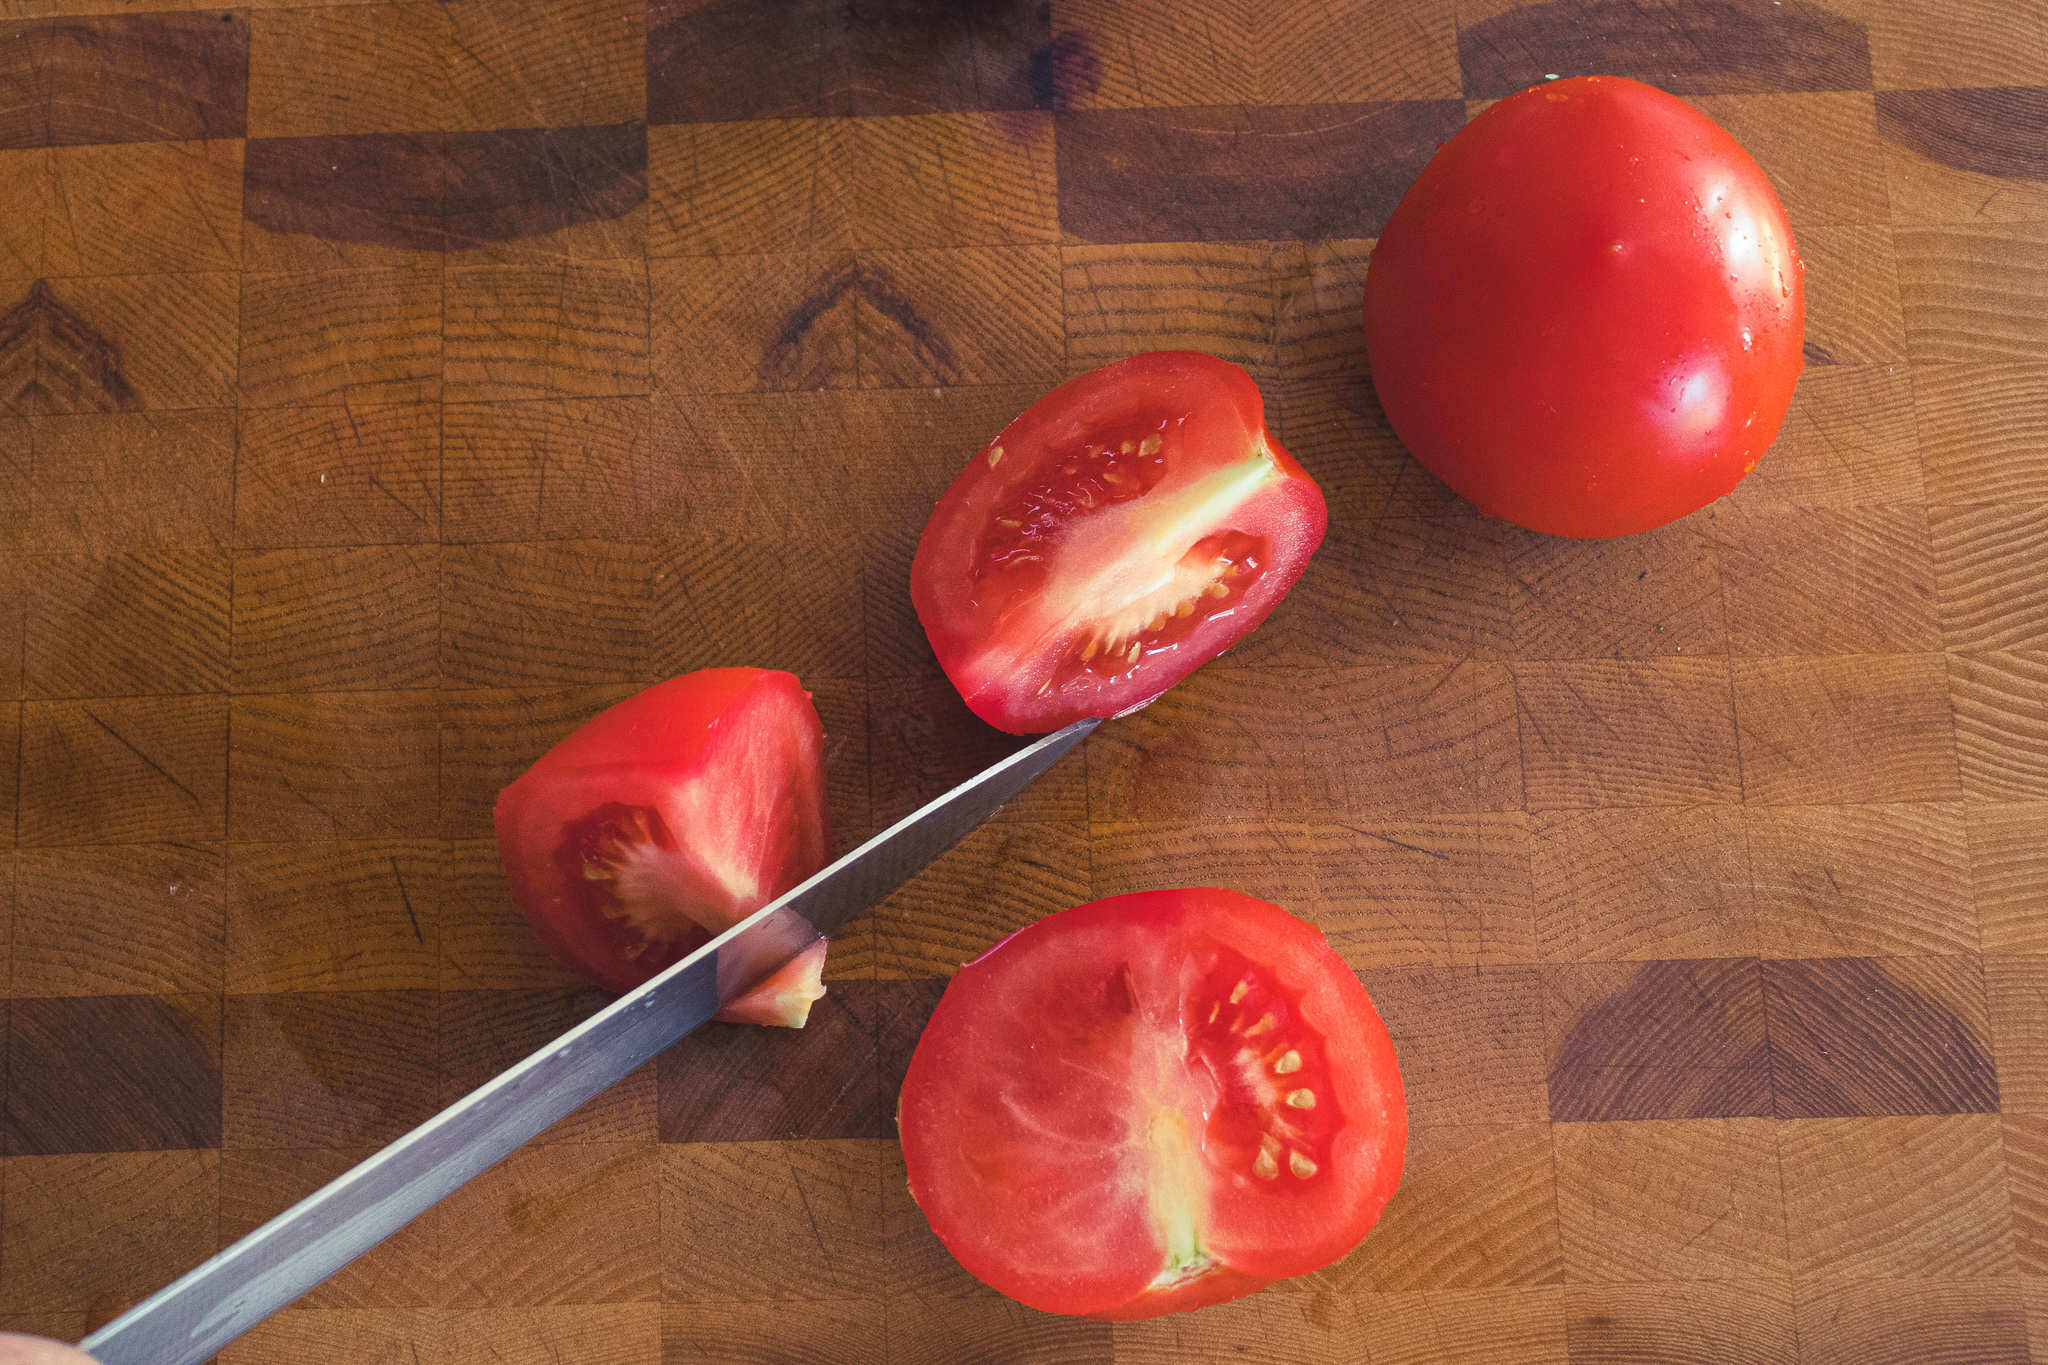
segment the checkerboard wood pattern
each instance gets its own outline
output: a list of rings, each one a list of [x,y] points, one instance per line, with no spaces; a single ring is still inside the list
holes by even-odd
[[[793,669],[818,697],[842,848],[1007,751],[938,673],[907,600],[908,565],[926,513],[970,451],[1049,386],[1135,350],[1192,346],[1246,365],[1332,507],[1328,542],[1262,631],[1141,714],[1115,723],[833,946],[830,993],[802,1034],[708,1026],[222,1353],[222,1362],[1347,1362],[1479,1363],[2048,1361],[2048,11],[2039,0],[876,0],[417,0],[208,9],[150,0],[0,0],[0,1327],[77,1338],[600,1005],[537,947],[503,887],[488,819],[495,792],[586,715],[666,675],[733,662]],[[890,1115],[908,1055],[953,966],[1036,916],[1098,895],[1200,882],[1251,890],[1320,923],[1377,997],[1401,1050],[1415,1125],[1404,1187],[1365,1246],[1326,1272],[1199,1315],[1115,1326],[1049,1318],[988,1293],[952,1264],[908,1199]],[[1749,146],[1778,184],[1809,265],[1808,369],[1778,444],[1733,496],[1671,527],[1611,543],[1561,542],[1481,519],[1405,456],[1377,408],[1359,344],[1359,290],[1375,234],[1433,148],[1486,102],[1557,73],[1646,78],[1693,101]]]

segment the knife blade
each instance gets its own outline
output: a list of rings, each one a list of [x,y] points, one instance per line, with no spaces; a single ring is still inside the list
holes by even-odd
[[[196,1365],[393,1234],[412,1219],[707,1020],[738,990],[901,886],[1064,755],[1099,723],[1088,718],[1028,745],[917,810],[405,1135],[84,1339],[79,1347],[105,1365]]]

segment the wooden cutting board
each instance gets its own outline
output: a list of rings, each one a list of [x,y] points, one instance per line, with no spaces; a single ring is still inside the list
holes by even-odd
[[[652,681],[710,664],[785,667],[813,689],[830,735],[831,797],[842,848],[1006,751],[939,674],[906,598],[911,551],[936,494],[999,425],[1064,378],[1141,349],[1192,346],[1244,364],[1332,506],[1329,539],[1285,605],[1244,645],[1081,751],[833,947],[830,994],[802,1034],[708,1027],[227,1350],[222,1361],[562,1362],[1795,1362],[2048,1361],[2048,9],[2038,0],[1602,0],[1517,6],[1498,0],[876,0],[457,0],[218,10],[92,0],[0,0],[0,747],[1,1327],[77,1338],[601,1004],[540,951],[502,885],[488,815],[496,791],[585,716]],[[1374,993],[1400,1046],[1415,1125],[1404,1187],[1363,1249],[1320,1275],[1202,1314],[1118,1327],[1043,1316],[989,1293],[953,1265],[907,1198],[890,1116],[909,1050],[953,966],[1037,915],[1112,892],[1204,882],[1260,893],[1321,924]],[[1809,266],[1808,369],[1778,444],[1730,498],[1659,532],[1568,543],[1482,519],[1406,456],[1379,413],[1359,347],[1359,291],[1374,236],[1426,158],[1485,102],[1554,74],[1636,75],[1692,99],[1754,151],[1779,187]]]

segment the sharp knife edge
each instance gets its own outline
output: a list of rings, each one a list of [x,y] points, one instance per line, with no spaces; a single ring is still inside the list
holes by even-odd
[[[719,953],[756,955],[764,941],[782,940],[783,960],[810,941],[811,928],[827,933],[884,898],[983,821],[1096,727],[1089,718],[1037,740],[899,821],[663,972],[463,1098],[81,1341],[80,1347],[105,1365],[196,1365],[396,1232],[424,1211],[711,1017],[719,1008]]]

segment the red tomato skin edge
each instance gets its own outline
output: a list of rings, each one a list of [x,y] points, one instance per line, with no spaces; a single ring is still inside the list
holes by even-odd
[[[650,760],[675,769],[688,769],[700,761],[710,730],[699,717],[720,715],[757,688],[781,692],[823,737],[809,693],[792,673],[747,667],[702,670],[658,683],[613,705],[576,728],[501,792],[494,808],[494,826],[509,884],[531,927],[552,955],[604,989],[624,994],[652,978],[619,962],[604,944],[569,931],[584,922],[580,907],[569,906],[547,872],[507,853],[522,846],[523,828],[549,796],[553,771],[639,765]],[[829,811],[821,810],[827,854],[831,845]],[[784,971],[756,987],[783,985]],[[636,760],[622,763],[621,752],[636,754]]]
[[[1327,507],[1319,485],[1266,427],[1263,395],[1243,368],[1201,351],[1161,351],[1136,355],[1089,372],[1046,393],[981,447],[941,497],[921,534],[911,580],[913,606],[939,661],[971,710],[990,726],[1017,735],[1050,733],[1089,716],[1116,717],[1138,711],[1263,622],[1303,573],[1327,529]],[[1043,678],[1038,672],[979,687],[961,672],[960,663],[973,655],[987,623],[967,605],[973,585],[942,572],[949,546],[974,536],[987,509],[982,491],[988,451],[997,445],[1018,451],[1084,435],[1090,422],[1134,407],[1132,389],[1163,407],[1183,406],[1224,430],[1217,443],[1238,458],[1262,438],[1283,478],[1239,509],[1238,524],[1268,538],[1270,566],[1225,628],[1192,636],[1180,663],[1148,676],[1144,687],[1109,706],[1034,695]]]
[[[1344,1134],[1344,1163],[1369,1175],[1373,1187],[1361,1192],[1356,1210],[1361,1239],[1372,1228],[1397,1187],[1405,1160],[1408,1124],[1404,1089],[1396,1049],[1381,1017],[1356,975],[1338,961],[1342,973],[1334,991],[1311,990],[1303,999],[1303,1017],[1328,1039],[1351,1035],[1359,1039],[1358,1068],[1379,1099],[1378,1107],[1358,1106]],[[1125,919],[1168,935],[1199,908],[1251,904],[1276,913],[1286,922],[1271,921],[1263,943],[1238,945],[1273,967],[1283,980],[1318,982],[1336,953],[1316,926],[1242,893],[1220,888],[1171,888],[1107,898],[1049,916],[1006,937],[965,965],[946,991],[925,1030],[926,1038],[960,1037],[946,1027],[951,1013],[969,1008],[954,987],[965,978],[973,991],[972,974],[1020,939],[1046,930],[1049,921],[1079,916],[1066,927],[1081,928],[1088,918]],[[1277,1282],[1321,1267],[1258,1262],[1248,1268],[1227,1264],[1170,1291],[1146,1290],[1124,1302],[1081,1309],[1035,1294],[1020,1297],[1009,1286],[991,1285],[1041,1311],[1108,1321],[1130,1321],[1193,1310],[1246,1296]],[[925,1073],[958,1067],[959,1060],[926,1055],[921,1038],[898,1100],[897,1121],[910,1169],[912,1198],[932,1217],[927,1195],[919,1192],[917,1149],[921,1133],[944,1129],[944,1114],[921,1110],[928,1095],[937,1101]],[[933,1230],[958,1258],[960,1251],[934,1221]],[[1348,1253],[1350,1245],[1331,1249],[1324,1266]],[[1299,978],[1287,971],[1290,960],[1298,964]]]
[[[1441,148],[1397,206],[1376,244],[1363,293],[1364,337],[1376,390],[1391,427],[1417,459],[1483,515],[1560,537],[1598,539],[1649,531],[1700,509],[1732,490],[1776,439],[1804,365],[1803,267],[1783,205],[1752,157],[1714,121],[1652,85],[1604,75],[1547,82],[1491,105]],[[1659,299],[1603,295],[1597,287],[1579,296],[1593,316],[1523,306],[1529,297],[1570,298],[1576,284],[1603,277],[1571,256],[1565,229],[1631,234],[1630,244],[1670,250],[1676,227],[1712,231],[1703,204],[1634,213],[1611,188],[1656,161],[1653,152],[1680,154],[1688,166],[1726,167],[1737,200],[1781,240],[1785,297],[1777,306],[1759,306],[1755,291],[1713,330],[1733,369],[1728,426],[1711,451],[1662,430],[1655,440],[1603,441],[1596,412],[1641,411],[1645,384],[1618,384],[1598,326],[1606,315],[1660,320],[1690,297],[1713,312],[1726,303],[1725,260],[1701,252],[1660,282]],[[1514,363],[1534,355],[1555,374],[1583,377],[1518,390]],[[1462,200],[1477,186],[1501,194],[1500,225]],[[1539,336],[1518,328],[1523,313],[1539,313],[1553,329]],[[1630,477],[1646,446],[1652,478]],[[1734,350],[1742,325],[1754,333],[1747,353]],[[1620,373],[1647,370],[1651,362],[1638,355]],[[1518,139],[1516,162],[1507,161],[1501,144]],[[1753,414],[1747,427],[1732,426],[1743,411]],[[1595,496],[1581,494],[1590,479],[1600,482]],[[1561,356],[1585,356],[1574,370]]]

